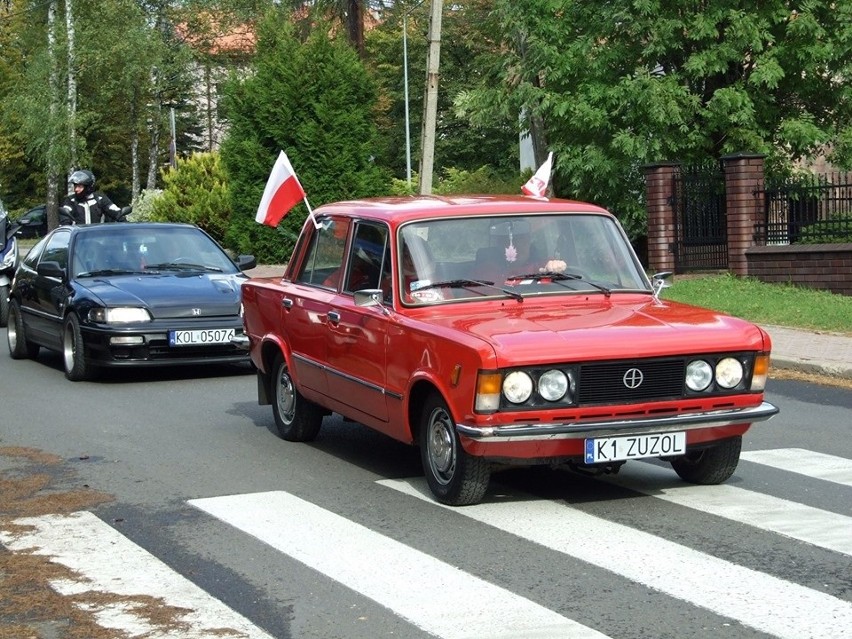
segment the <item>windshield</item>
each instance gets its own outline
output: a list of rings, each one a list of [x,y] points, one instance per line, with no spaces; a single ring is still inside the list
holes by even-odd
[[[532,295],[587,293],[611,294],[626,291],[649,291],[647,280],[622,230],[614,219],[606,215],[573,213],[560,215],[525,215],[444,219],[411,223],[400,228],[399,280],[403,300],[410,304],[421,304],[495,296],[522,299]]]
[[[189,227],[185,228],[144,226],[137,227],[131,224],[104,224],[78,235],[72,249],[72,269],[75,277],[82,277],[126,273],[193,272],[234,273],[238,271],[234,263],[212,239],[198,229]]]

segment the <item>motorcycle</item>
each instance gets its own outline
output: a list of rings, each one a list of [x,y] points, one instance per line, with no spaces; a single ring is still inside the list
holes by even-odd
[[[6,327],[8,320],[10,287],[19,259],[19,252],[16,234],[20,225],[9,220],[5,209],[0,202],[0,242],[3,242],[0,246],[0,327]]]

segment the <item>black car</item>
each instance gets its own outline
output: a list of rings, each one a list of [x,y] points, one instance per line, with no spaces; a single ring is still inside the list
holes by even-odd
[[[12,359],[35,358],[41,346],[62,353],[66,377],[73,381],[89,379],[102,367],[249,362],[247,352],[236,344],[243,333],[240,286],[248,277],[241,270],[255,267],[257,261],[250,255],[240,256],[236,262],[206,233],[194,225],[162,223],[122,223],[58,227],[36,244],[18,266],[9,297],[8,344]]]
[[[16,236],[22,238],[36,238],[45,236],[47,232],[47,224],[46,205],[42,204],[30,209],[15,221],[21,226],[16,233]]]

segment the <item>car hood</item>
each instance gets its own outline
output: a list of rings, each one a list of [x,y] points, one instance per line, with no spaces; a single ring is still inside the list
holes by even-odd
[[[771,346],[769,336],[754,324],[710,310],[677,303],[648,301],[648,297],[631,295],[621,299],[614,296],[608,301],[571,304],[537,303],[529,299],[521,303],[506,303],[498,314],[492,307],[460,316],[433,318],[433,322],[445,325],[447,329],[464,332],[488,342],[494,349],[498,366],[577,360],[598,360],[653,357],[691,353],[748,350],[769,350]]]
[[[106,306],[143,306],[150,311],[154,319],[189,317],[210,317],[238,315],[240,306],[240,285],[247,277],[239,275],[209,274],[165,274],[127,275],[94,278],[90,280],[78,280],[79,284],[85,288]]]

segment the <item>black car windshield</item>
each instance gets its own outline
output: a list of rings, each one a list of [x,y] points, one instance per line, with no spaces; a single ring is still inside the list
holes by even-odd
[[[643,271],[618,223],[611,216],[592,213],[546,214],[460,217],[412,222],[401,227],[399,234],[399,277],[402,299],[413,305],[445,303],[496,296],[523,298],[535,295],[601,294],[607,297],[620,291],[651,291]]]
[[[197,228],[187,227],[123,224],[102,224],[78,234],[72,248],[71,264],[74,277],[79,277],[145,273],[150,274],[166,271],[189,272],[235,273],[239,270],[217,243]]]

